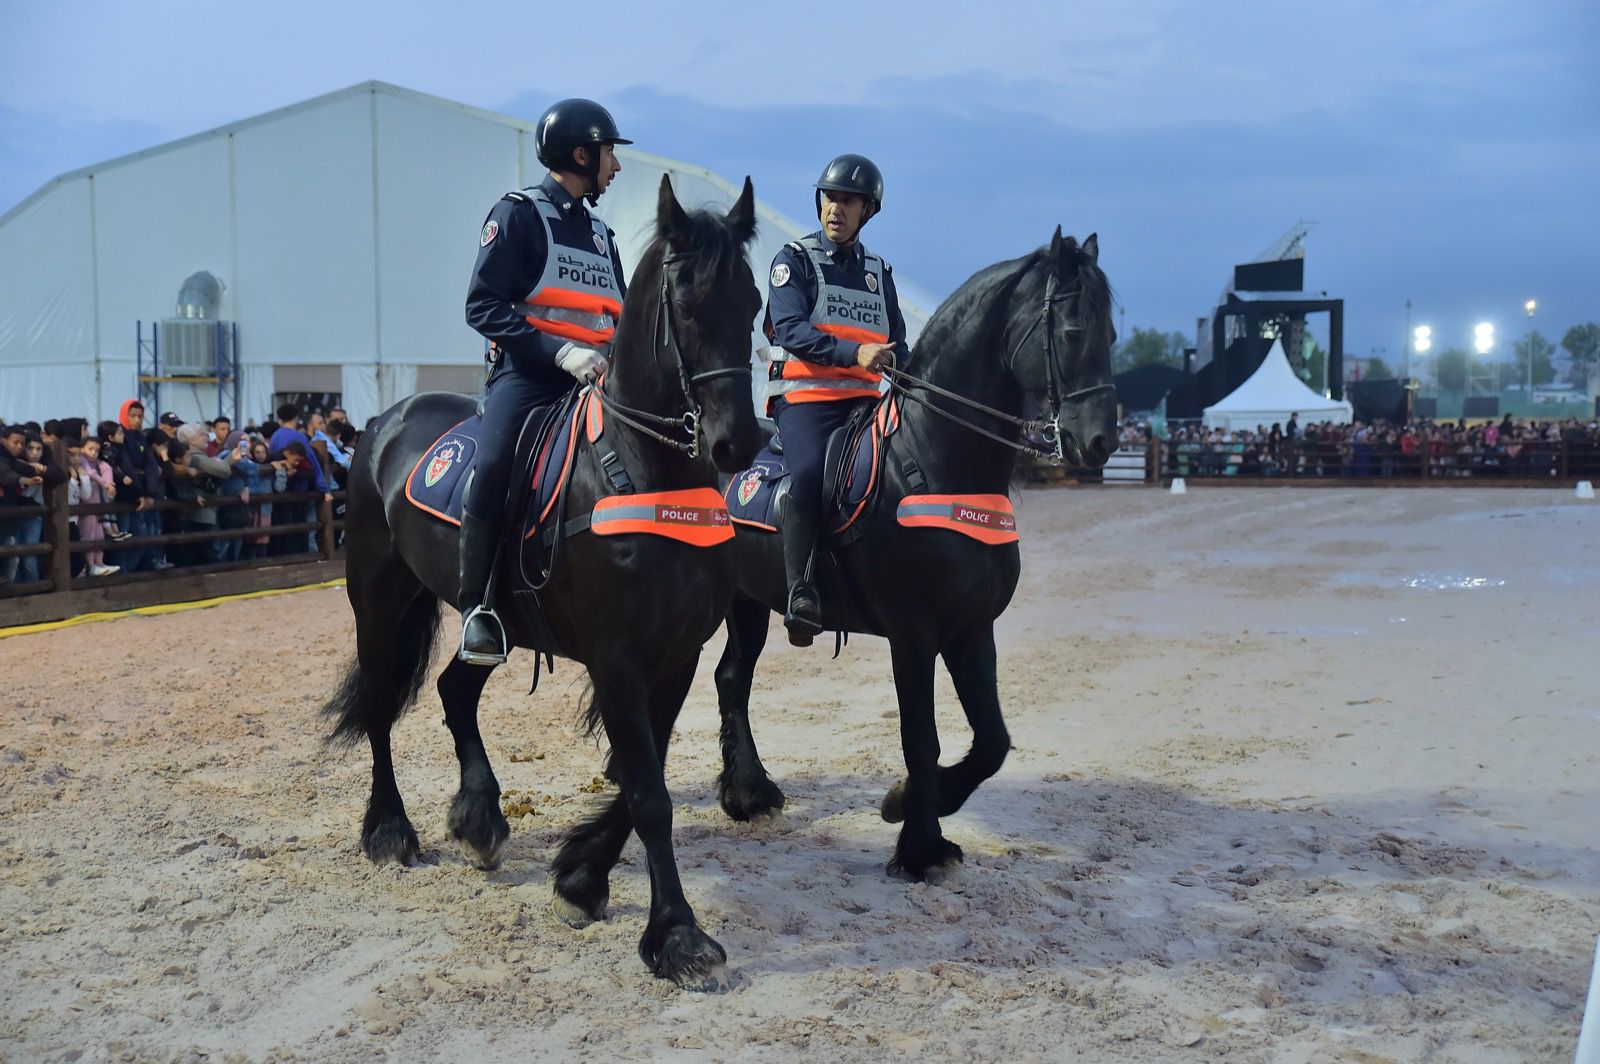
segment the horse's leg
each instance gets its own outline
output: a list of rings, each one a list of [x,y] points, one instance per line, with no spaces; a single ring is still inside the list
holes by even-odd
[[[719,800],[724,811],[735,821],[746,821],[782,810],[785,800],[782,790],[770,779],[760,759],[749,723],[749,703],[755,667],[767,639],[770,611],[757,600],[736,596],[726,621],[727,641],[715,673],[721,720],[721,743],[723,766],[719,779]]]
[[[892,874],[906,874],[920,881],[961,860],[961,848],[943,838],[939,824],[939,742],[934,712],[933,649],[915,638],[891,638],[891,653],[900,714],[902,745],[907,767],[903,801],[904,822],[889,869]]]
[[[334,740],[367,738],[373,758],[371,794],[363,822],[361,841],[363,851],[375,862],[390,860],[409,865],[420,851],[417,835],[406,814],[393,771],[391,727],[415,697],[429,667],[438,624],[438,602],[398,559],[353,552],[347,567],[351,600],[357,617],[357,652],[339,689],[323,710],[335,720]]]
[[[554,908],[558,917],[570,926],[580,928],[603,917],[609,898],[609,877],[633,828],[625,797],[619,792],[595,815],[569,832],[551,866],[554,874]],[[692,665],[682,672],[672,674],[660,683],[650,697],[651,728],[657,754],[664,767],[672,730],[696,668]],[[619,780],[615,751],[607,756],[605,774],[608,779]]]
[[[725,950],[700,928],[682,890],[671,841],[672,805],[665,781],[661,757],[646,703],[650,693],[637,675],[617,669],[593,674],[597,704],[613,751],[612,765],[630,818],[646,852],[652,891],[649,922],[639,944],[640,956],[656,976],[694,987],[715,985],[726,958]],[[686,690],[693,671],[693,662],[661,682]]]
[[[488,870],[498,867],[501,849],[509,835],[509,826],[500,807],[500,787],[491,766],[479,731],[477,714],[481,693],[493,669],[465,663],[454,657],[438,679],[437,688],[446,713],[446,723],[454,738],[461,776],[460,787],[449,812],[448,827],[450,836],[462,843],[469,860],[477,867]]]
[[[941,652],[974,735],[972,746],[965,757],[955,765],[938,768],[938,815],[944,818],[957,812],[980,784],[995,774],[1004,762],[1010,747],[1010,738],[1004,723],[997,690],[996,656],[992,622],[984,622],[965,633]],[[903,820],[906,783],[902,781],[894,786],[884,798],[881,811],[884,819],[892,824]]]

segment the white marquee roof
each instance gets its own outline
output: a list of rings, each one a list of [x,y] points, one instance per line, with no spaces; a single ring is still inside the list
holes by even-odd
[[[1297,413],[1301,423],[1328,421],[1344,424],[1352,419],[1352,407],[1348,402],[1328,398],[1311,389],[1294,372],[1289,364],[1280,339],[1274,339],[1272,347],[1259,368],[1232,393],[1203,412],[1204,425],[1229,429],[1250,429],[1285,422],[1291,414]]]

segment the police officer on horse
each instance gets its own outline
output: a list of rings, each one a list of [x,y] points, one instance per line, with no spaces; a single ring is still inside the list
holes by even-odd
[[[540,185],[506,194],[491,210],[480,233],[480,247],[466,299],[466,322],[490,341],[489,370],[475,462],[465,494],[460,537],[460,608],[464,623],[457,657],[472,664],[495,665],[505,662],[508,649],[504,630],[489,601],[489,586],[499,545],[519,432],[532,411],[547,409],[571,391],[574,380],[593,381],[606,369],[606,354],[625,295],[625,278],[611,229],[588,212],[621,169],[612,146],[633,143],[619,135],[611,115],[597,102],[570,98],[554,104],[540,117],[536,131],[537,158],[550,171]]]
[[[789,595],[784,619],[792,644],[806,647],[822,629],[820,600],[811,578],[821,512],[824,453],[828,436],[864,404],[877,400],[882,369],[894,363],[896,352],[904,350],[906,332],[889,264],[860,244],[860,229],[882,209],[883,179],[878,167],[862,155],[846,154],[831,160],[815,184],[815,203],[822,229],[781,248],[771,266],[764,332],[772,343],[767,412],[776,419],[790,476],[780,518]]]

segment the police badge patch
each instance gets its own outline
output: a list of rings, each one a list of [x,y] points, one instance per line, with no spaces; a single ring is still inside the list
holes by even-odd
[[[773,266],[771,274],[771,283],[773,287],[781,287],[785,285],[790,278],[790,267],[785,263],[778,263]]]
[[[485,247],[494,240],[498,233],[498,221],[490,220],[484,225],[480,238],[480,247]]]
[[[878,281],[876,275],[871,273],[867,273],[865,279],[866,286],[869,291],[875,293],[878,291]]]
[[[593,240],[599,254],[604,255],[607,253],[606,244],[606,238],[598,233],[594,233]]]

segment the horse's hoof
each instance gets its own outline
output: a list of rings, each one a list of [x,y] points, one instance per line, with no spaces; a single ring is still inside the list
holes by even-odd
[[[726,953],[720,945],[695,924],[674,925],[663,937],[653,928],[648,927],[640,943],[640,956],[657,977],[672,980],[679,988],[704,992],[723,992],[729,987],[726,969]]]
[[[484,871],[493,871],[499,868],[501,860],[501,851],[503,847],[497,846],[487,853],[478,849],[466,840],[458,839],[458,847],[463,858],[475,868]]]
[[[404,815],[368,825],[364,831],[361,842],[363,851],[372,862],[380,864],[392,861],[403,866],[409,866],[415,862],[420,853],[420,845],[417,834]]]
[[[732,785],[723,787],[719,793],[719,801],[725,813],[734,821],[747,822],[774,816],[783,810],[787,798],[780,788],[768,778],[764,776],[760,779],[748,785]]]
[[[474,866],[483,870],[493,870],[499,866],[501,851],[510,834],[509,825],[495,797],[475,792],[459,792],[452,804],[447,823],[449,836],[460,843],[463,855]]]
[[[940,836],[930,844],[908,846],[903,838],[897,848],[896,854],[886,868],[891,876],[907,878],[918,881],[937,882],[949,875],[954,868],[963,862],[961,847]]]
[[[576,930],[580,930],[602,919],[609,901],[609,895],[604,896],[593,907],[585,907],[566,898],[558,891],[553,891],[552,902],[552,910],[557,919],[567,926]]]
[[[904,779],[891,787],[884,797],[880,807],[880,815],[885,822],[893,824],[903,822],[905,817],[904,806],[906,785]]]

